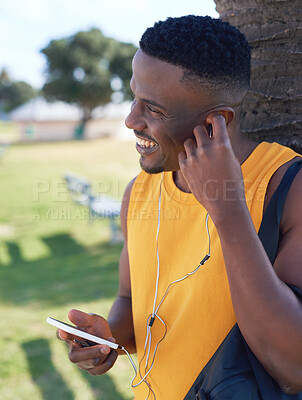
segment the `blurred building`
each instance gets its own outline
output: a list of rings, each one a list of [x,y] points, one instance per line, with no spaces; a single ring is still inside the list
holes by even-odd
[[[89,139],[104,137],[118,137],[128,139],[132,137],[133,133],[125,127],[124,120],[130,109],[130,102],[119,103],[119,104],[112,103],[96,108],[92,114],[92,120],[88,121],[83,132],[82,125],[82,112],[79,107],[60,101],[48,102],[42,97],[37,97],[18,107],[9,114],[9,118],[19,126],[22,141],[48,141],[69,140],[82,138]]]

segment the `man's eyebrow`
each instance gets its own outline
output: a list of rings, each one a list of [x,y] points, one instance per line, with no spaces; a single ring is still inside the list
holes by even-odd
[[[163,106],[159,104],[154,101],[147,99],[142,98],[141,101],[142,101],[149,104],[162,109],[165,111],[167,111],[167,109]]]
[[[152,100],[143,98],[140,100],[146,103],[162,109],[162,110],[167,111],[166,107],[163,106],[159,104]],[[134,78],[131,78],[129,84],[130,89],[133,96],[135,97],[135,95],[132,89],[132,79]]]

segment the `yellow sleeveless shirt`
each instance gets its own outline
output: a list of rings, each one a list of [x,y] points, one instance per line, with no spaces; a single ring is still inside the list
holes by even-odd
[[[209,218],[209,229],[211,241],[211,257],[195,274],[180,282],[172,285],[158,312],[167,327],[166,335],[158,347],[153,367],[147,379],[158,400],[183,399],[199,373],[209,360],[236,322],[219,238],[211,220]],[[147,327],[147,319],[152,312],[156,286],[157,268],[157,247],[156,238],[158,223],[158,203],[162,174],[150,175],[142,171],[137,177],[131,192],[127,219],[128,233],[128,249],[130,268],[133,316],[138,362],[143,358]],[[181,192],[174,184],[172,172],[164,172],[163,177],[161,195],[160,229],[158,239],[158,249],[160,264],[159,282],[157,300],[158,305],[171,282],[182,277],[196,268],[208,251],[208,239],[205,222],[207,212],[191,193]],[[274,172],[283,164],[298,155],[293,151],[275,143],[264,142],[258,145],[241,167],[243,173],[247,203],[256,231],[258,231],[262,219],[264,199],[268,183]],[[155,345],[161,340],[165,331],[164,325],[157,319],[151,329],[152,337],[149,366],[151,365]],[[144,400],[148,394],[148,388],[144,382],[134,390],[136,400]],[[145,371],[145,357],[141,365],[141,372]],[[134,384],[140,381],[137,377]]]

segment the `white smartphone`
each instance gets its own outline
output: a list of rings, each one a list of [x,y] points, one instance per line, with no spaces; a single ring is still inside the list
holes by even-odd
[[[121,349],[122,347],[115,343],[106,340],[88,333],[81,330],[76,327],[50,317],[47,318],[47,323],[48,323],[66,332],[77,336],[92,342],[94,342],[94,344],[103,344],[108,346],[113,349]],[[77,340],[74,340],[84,346],[88,346],[92,344],[90,344],[86,342],[81,342]]]

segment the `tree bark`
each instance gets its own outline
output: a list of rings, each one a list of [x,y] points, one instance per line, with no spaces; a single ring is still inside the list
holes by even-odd
[[[258,141],[275,141],[290,147],[302,154],[302,120],[301,116],[302,102],[302,78],[301,65],[302,43],[302,6],[300,0],[215,0],[216,8],[222,20],[227,21],[238,28],[244,33],[252,48],[252,65],[251,88],[244,104],[242,116],[242,130],[252,139]]]

